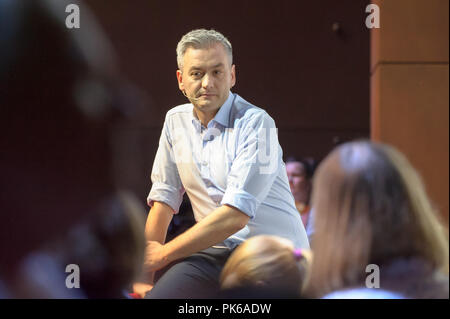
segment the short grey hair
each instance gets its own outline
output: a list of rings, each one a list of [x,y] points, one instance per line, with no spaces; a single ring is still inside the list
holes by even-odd
[[[221,43],[224,47],[229,56],[232,65],[232,48],[231,44],[227,38],[222,34],[212,29],[211,30],[201,29],[196,29],[184,35],[179,42],[176,49],[177,55],[177,61],[178,67],[181,71],[183,64],[183,58],[185,53],[187,49],[191,47],[197,49],[206,48],[210,47],[216,43]]]

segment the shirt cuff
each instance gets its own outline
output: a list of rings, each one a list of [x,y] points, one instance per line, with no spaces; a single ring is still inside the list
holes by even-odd
[[[255,197],[249,193],[242,190],[232,189],[227,189],[221,201],[221,205],[227,204],[234,207],[238,209],[247,215],[252,219],[254,218],[256,211],[260,204],[260,201]]]
[[[182,193],[172,186],[162,183],[154,183],[149,194],[147,198],[147,202],[150,207],[152,207],[155,201],[162,202],[170,206],[173,210],[175,214],[177,214],[181,205],[183,198]]]

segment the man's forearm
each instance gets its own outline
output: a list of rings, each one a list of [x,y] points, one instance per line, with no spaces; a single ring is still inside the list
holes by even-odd
[[[148,216],[145,228],[145,235],[147,241],[156,241],[164,245],[166,237],[168,228],[173,216],[172,209],[168,205],[159,202],[155,202],[152,207],[148,215]]]
[[[186,257],[194,253],[210,247],[221,242],[244,227],[249,222],[249,217],[245,214],[235,208],[223,205],[188,230],[163,246],[163,252],[164,258],[169,262],[178,259]]]
[[[155,202],[150,210],[145,227],[145,234],[147,242],[155,241],[161,244],[165,243],[168,227],[171,221],[173,216],[173,212],[170,206],[159,202]],[[154,272],[147,272],[144,266],[144,270],[140,281],[143,282],[153,284]]]

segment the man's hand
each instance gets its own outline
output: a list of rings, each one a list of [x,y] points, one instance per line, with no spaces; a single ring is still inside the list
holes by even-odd
[[[162,268],[171,262],[168,259],[164,254],[164,245],[163,245],[156,241],[148,241],[146,248],[144,265],[144,269],[147,273],[151,273],[156,271]]]
[[[133,284],[133,292],[139,296],[140,298],[144,298],[147,292],[149,292],[153,287],[153,285],[148,284],[140,282],[137,282]]]

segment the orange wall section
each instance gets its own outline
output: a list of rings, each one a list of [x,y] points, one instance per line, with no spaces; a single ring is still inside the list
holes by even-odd
[[[372,139],[393,145],[405,154],[422,176],[428,193],[448,229],[449,199],[449,87],[448,48],[449,24],[448,14],[449,0],[432,0],[428,1],[412,0],[381,0],[383,1],[372,1],[380,7],[380,28],[371,30],[371,135]]]
[[[371,36],[371,70],[373,71],[377,64],[388,63],[448,63],[449,49],[449,21],[448,17],[449,7],[449,0],[377,0],[371,2],[378,5],[380,9],[380,29],[372,29]]]

